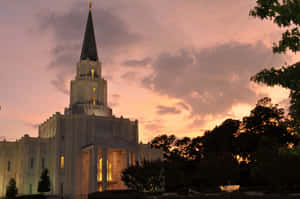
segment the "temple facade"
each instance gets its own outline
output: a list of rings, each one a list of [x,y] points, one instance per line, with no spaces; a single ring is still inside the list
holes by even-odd
[[[18,190],[20,195],[33,194],[37,193],[39,179],[43,170],[48,168],[51,185],[51,190],[49,194],[63,196],[69,198],[81,198],[89,193],[106,190],[123,189],[127,189],[121,180],[121,174],[122,170],[138,161],[145,159],[152,160],[162,157],[158,150],[152,150],[147,144],[138,144],[138,121],[131,121],[128,119],[115,117],[112,113],[112,109],[108,107],[107,100],[107,81],[102,78],[101,69],[101,63],[98,58],[96,42],[93,24],[91,6],[90,6],[80,59],[77,65],[75,79],[71,81],[70,96],[70,105],[65,110],[64,114],[57,113],[53,115],[39,126],[39,137],[32,137],[25,135],[20,139],[15,142],[0,141],[0,197],[4,196],[6,192],[6,187],[11,177],[16,180]]]

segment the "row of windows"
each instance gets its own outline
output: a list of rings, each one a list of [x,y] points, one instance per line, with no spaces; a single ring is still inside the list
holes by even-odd
[[[63,170],[64,166],[64,157],[62,154],[60,157],[60,168],[62,168]],[[30,161],[30,168],[33,169],[34,167],[34,158],[31,158]],[[44,170],[45,166],[45,160],[46,159],[42,158],[41,165],[41,166]],[[7,166],[7,170],[10,171],[11,169],[11,162],[9,159]]]
[[[29,165],[32,170],[34,167],[34,158],[31,158],[30,161],[30,165]],[[42,158],[41,165],[41,166],[44,170],[45,166],[45,160],[46,159]],[[10,160],[8,161],[7,170],[10,171],[11,169],[11,161]]]

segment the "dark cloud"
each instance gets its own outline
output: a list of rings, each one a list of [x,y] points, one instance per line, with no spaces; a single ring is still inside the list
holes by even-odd
[[[123,65],[129,67],[136,67],[145,66],[151,63],[152,59],[153,58],[147,57],[145,57],[145,58],[141,60],[137,60],[133,59],[124,61],[122,64]]]
[[[111,100],[109,100],[109,105],[110,107],[114,107],[119,106],[120,103],[119,103],[121,96],[118,94],[112,94],[111,96]]]
[[[127,72],[122,75],[121,78],[128,81],[135,81],[137,79],[138,73],[130,71],[131,72]]]
[[[170,114],[180,114],[181,112],[181,110],[180,110],[175,107],[171,107],[159,105],[155,108],[157,108],[157,114],[161,115]]]
[[[38,128],[40,124],[30,123],[25,122],[25,125],[33,129],[38,129]]]
[[[75,3],[73,7],[66,14],[50,13],[45,13],[40,16],[40,26],[41,30],[50,31],[53,33],[55,40],[55,47],[51,51],[53,59],[51,61],[50,68],[57,70],[59,75],[52,82],[55,87],[60,91],[66,93],[65,90],[69,90],[65,86],[63,82],[60,84],[62,77],[61,71],[67,71],[70,73],[74,74],[76,68],[76,64],[79,60],[81,48],[88,12],[86,4],[80,3]],[[113,14],[111,10],[95,7],[93,10],[93,20],[98,48],[100,46],[100,50],[98,49],[98,54],[101,60],[111,60],[106,62],[111,62],[113,56],[119,52],[125,51],[132,45],[136,44],[141,40],[141,36],[130,31],[128,25],[118,16]],[[101,50],[105,48],[105,52]]]
[[[158,119],[156,120],[151,120],[147,121],[141,120],[140,121],[144,126],[145,129],[153,132],[160,132],[164,131],[164,127],[165,128],[163,124],[163,121]]]
[[[114,94],[111,96],[115,99],[119,99],[121,96],[118,94]]]
[[[191,123],[186,127],[191,128],[193,128],[200,127],[206,124],[207,121],[205,120],[199,119],[195,119],[191,122],[193,123]]]
[[[205,49],[198,50],[190,49],[184,49],[180,50],[175,54],[163,53],[152,63],[153,74],[145,78],[142,82],[144,86],[158,93],[181,99],[192,107],[192,115],[215,114],[225,114],[236,102],[255,104],[257,98],[254,91],[250,90],[250,77],[265,67],[277,66],[285,61],[281,55],[273,55],[271,49],[267,47],[261,42],[254,44],[250,44],[236,43],[232,42]]]
[[[182,102],[178,102],[177,104],[176,102],[176,106],[180,107],[180,108],[185,110],[189,110],[189,108],[186,104]]]
[[[53,80],[52,79],[51,84],[54,86],[61,92],[67,95],[71,94],[69,92],[69,91],[67,83],[68,82],[66,78],[66,76],[59,74],[55,77],[58,78]]]

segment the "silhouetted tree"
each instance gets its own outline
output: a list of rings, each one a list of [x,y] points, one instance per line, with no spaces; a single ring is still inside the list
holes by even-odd
[[[205,154],[209,155],[210,154],[215,154],[216,158],[222,159],[226,158],[230,158],[231,159],[236,152],[235,141],[235,136],[237,135],[240,125],[240,121],[238,120],[226,119],[220,126],[216,126],[212,131],[208,131],[204,133],[203,140]]]
[[[142,164],[141,165],[138,161],[135,165],[130,166],[124,170],[122,172],[122,176],[121,178],[127,187],[133,190],[140,192],[148,191],[153,192],[159,192],[163,191],[164,187],[164,166],[163,162],[159,161],[160,160],[151,162],[144,160]]]
[[[50,179],[48,175],[48,169],[44,169],[40,177],[40,180],[38,184],[38,192],[42,193],[49,192],[50,190]]]
[[[238,120],[227,119],[220,125],[215,127],[213,130],[205,132],[203,138],[204,158],[209,161],[203,165],[207,165],[206,171],[202,169],[207,174],[207,178],[210,184],[216,186],[222,184],[226,184],[230,181],[232,183],[238,180],[239,174],[239,168],[237,160],[235,157],[236,151],[236,144],[235,138],[238,132],[240,125],[240,121]]]
[[[15,199],[18,193],[18,190],[16,186],[16,182],[15,179],[11,178],[7,187],[6,192],[6,199]]]
[[[237,138],[237,150],[239,155],[245,159],[251,162],[256,161],[258,157],[261,159],[270,158],[277,153],[280,147],[287,147],[289,143],[294,143],[296,136],[292,132],[288,131],[288,128],[283,109],[279,108],[277,104],[275,105],[271,104],[271,99],[266,97],[258,101],[256,106],[251,112],[249,116],[244,117],[240,133]]]
[[[151,147],[154,148],[160,149],[162,150],[164,159],[169,159],[173,157],[174,155],[172,151],[173,150],[176,139],[177,138],[173,135],[167,136],[169,135],[162,135],[154,138],[151,142]],[[176,152],[175,153],[176,155]]]
[[[300,20],[300,2],[297,0],[257,0],[256,6],[248,13],[252,16],[257,17],[263,20],[265,19],[270,20],[281,28],[291,28],[282,33],[282,39],[278,43],[273,45],[273,53],[285,53],[287,49],[292,50],[290,51],[297,53],[300,49],[300,34],[299,30]],[[265,69],[250,78],[253,81],[266,84],[272,86],[278,85],[290,90],[290,110],[289,115],[293,118],[293,122],[298,132],[299,132],[300,127],[300,61],[287,67],[286,65],[276,69],[273,67],[270,69]]]
[[[232,182],[236,181],[239,175],[239,169],[237,160],[234,158],[235,144],[234,137],[238,132],[240,121],[236,120],[228,119],[219,126],[215,127],[212,131],[207,131],[204,136],[192,138],[185,137],[180,140],[173,135],[169,136],[165,135],[159,136],[153,139],[151,143],[152,147],[163,149],[164,156],[166,161],[166,189],[169,191],[175,191],[183,187],[187,187],[212,186],[217,186],[221,184],[227,184],[229,180]]]

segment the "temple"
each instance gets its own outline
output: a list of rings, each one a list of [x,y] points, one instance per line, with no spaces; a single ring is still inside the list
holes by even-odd
[[[51,184],[51,190],[49,194],[63,196],[69,198],[81,198],[89,193],[106,190],[127,189],[121,180],[121,174],[122,170],[138,161],[146,159],[151,160],[163,157],[159,151],[153,150],[146,144],[138,144],[138,121],[131,121],[123,117],[119,118],[114,116],[107,102],[107,81],[102,77],[101,70],[102,66],[98,56],[96,41],[93,23],[91,4],[90,5],[80,59],[77,65],[75,79],[71,81],[70,96],[70,103],[63,114],[57,112],[39,126],[39,137],[32,137],[25,135],[20,139],[15,142],[0,141],[0,197],[4,196],[6,191],[6,187],[11,177],[16,180],[19,195],[33,194],[37,193],[39,179],[43,170],[48,168]]]

